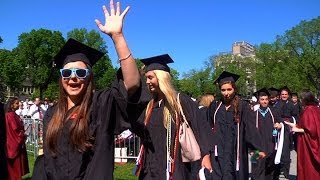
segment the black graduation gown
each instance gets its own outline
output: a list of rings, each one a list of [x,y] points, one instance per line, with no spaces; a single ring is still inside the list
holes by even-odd
[[[113,179],[114,161],[114,134],[119,133],[130,127],[130,124],[126,122],[129,115],[127,110],[131,107],[136,107],[137,104],[128,104],[127,92],[126,91],[122,81],[120,82],[115,81],[110,89],[95,92],[92,102],[90,113],[89,132],[95,139],[93,148],[89,151],[81,153],[74,149],[69,142],[68,136],[69,127],[72,120],[65,120],[65,124],[60,134],[59,133],[57,144],[58,154],[56,158],[51,156],[45,143],[44,144],[44,153],[43,157],[39,157],[36,162],[35,169],[32,179],[42,180],[45,179],[55,180],[94,179],[109,180]],[[46,134],[48,124],[54,112],[54,109],[50,109],[46,114],[44,120],[44,134]],[[141,93],[139,89],[134,98],[134,102],[139,102],[138,100]]]
[[[292,142],[292,134],[290,134],[290,127],[286,125],[285,124],[284,134],[284,138],[283,149],[281,157],[281,165],[282,163],[281,171],[283,171],[285,176],[288,177],[289,173],[291,159],[290,161],[290,150]],[[283,121],[288,121],[293,122],[293,116],[297,121],[298,112],[296,108],[294,108],[294,106],[292,102],[288,100],[287,101],[279,100],[275,107],[278,110],[281,117]]]
[[[145,150],[143,158],[144,161],[142,169],[140,173],[139,179],[150,180],[166,180],[166,155],[167,157],[166,143],[167,131],[164,126],[163,121],[163,116],[164,102],[159,103],[159,102],[154,102],[154,104],[150,117],[148,124],[144,127],[145,114],[145,110],[141,115],[137,122],[133,122],[132,127],[132,131],[141,137]],[[201,116],[197,104],[188,96],[180,94],[180,100],[184,113],[192,128],[198,143],[200,147],[202,156],[208,154],[212,146],[207,140],[211,135],[211,131],[208,123],[206,120],[205,116]],[[173,174],[173,180],[179,180],[192,179],[190,163],[183,163],[181,157],[181,151],[179,143],[177,143],[177,152],[175,164],[175,168]],[[174,140],[176,131],[176,127],[175,122],[172,122],[172,126],[171,131],[172,131],[171,140],[171,152],[173,152]],[[173,158],[173,154],[171,153],[171,154]]]
[[[0,101],[0,177],[4,179],[7,179],[8,172],[7,171],[7,163],[5,149],[6,151],[6,129],[4,107],[2,103]]]
[[[258,180],[264,180],[267,174],[268,175],[273,176],[273,171],[274,173],[275,167],[274,160],[276,151],[275,149],[276,137],[273,136],[274,123],[282,122],[281,118],[278,112],[274,108],[270,107],[267,113],[266,113],[264,117],[259,111],[260,110],[255,111],[255,116],[258,121],[258,130],[260,134],[262,141],[262,145],[263,149],[266,154],[266,158],[260,159],[257,160],[257,162],[252,164],[252,175],[253,179]],[[260,108],[265,112],[266,108]],[[274,122],[273,121],[271,114],[271,112],[274,118]],[[258,119],[257,117],[258,114]]]
[[[227,111],[224,104],[221,105],[216,114],[215,119],[215,124],[213,124],[213,120],[215,112],[218,107],[220,102],[214,102],[210,105],[208,113],[209,122],[213,128],[214,142],[215,147],[211,155],[211,162],[213,167],[213,171],[212,178],[216,180],[222,179],[223,180],[232,180],[237,179],[242,180],[246,180],[249,178],[248,171],[248,148],[253,149],[262,150],[261,139],[254,122],[254,114],[247,102],[241,100],[240,102],[241,116],[240,114],[239,137],[239,171],[236,171],[237,151],[237,136],[238,130],[237,125],[234,121],[233,115],[234,111],[231,106]]]

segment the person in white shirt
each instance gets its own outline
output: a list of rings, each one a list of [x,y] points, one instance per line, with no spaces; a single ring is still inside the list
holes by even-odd
[[[28,115],[31,116],[32,119],[43,119],[43,116],[45,111],[44,107],[41,106],[40,102],[40,98],[36,98],[33,105],[32,104],[28,112]]]
[[[24,110],[23,106],[23,102],[19,102],[19,107],[15,112],[16,114],[20,116],[21,120],[22,119],[24,115],[23,114],[23,110]]]

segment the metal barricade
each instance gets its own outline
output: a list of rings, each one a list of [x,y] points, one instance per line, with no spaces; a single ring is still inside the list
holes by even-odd
[[[25,133],[27,137],[26,142],[25,141],[27,152],[32,153],[34,156],[35,157],[39,155],[39,152],[41,155],[42,149],[42,135],[43,125],[42,120],[29,118],[24,118],[23,121],[24,123]]]
[[[135,160],[138,156],[141,142],[139,137],[129,131],[130,133],[130,135],[125,135],[127,136],[123,137],[120,135],[115,137],[115,162],[120,163],[125,163],[129,161],[135,161]]]
[[[136,135],[127,130],[127,135],[123,136],[122,134],[117,136],[115,136],[115,162],[120,162],[135,161],[135,160],[138,156],[141,142],[139,137]],[[41,154],[43,153],[43,121],[38,119],[27,118],[23,118],[25,133],[27,136],[26,144],[27,152],[31,153],[36,157]]]

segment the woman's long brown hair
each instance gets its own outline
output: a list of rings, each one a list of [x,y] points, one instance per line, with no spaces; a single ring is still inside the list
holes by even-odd
[[[65,120],[68,120],[73,114],[77,115],[73,121],[69,130],[69,137],[64,137],[69,139],[72,145],[80,152],[84,152],[92,147],[92,143],[90,143],[91,138],[89,135],[88,125],[89,121],[90,111],[90,107],[92,100],[94,86],[92,81],[93,77],[92,74],[87,78],[90,78],[87,87],[80,104],[77,106],[70,112],[68,117],[64,117],[67,113],[68,109],[67,104],[67,98],[68,96],[62,85],[62,80],[60,77],[59,86],[59,96],[53,116],[48,125],[48,128],[46,134],[46,142],[50,153],[55,157],[57,153],[57,142],[58,136],[62,129],[65,123]]]
[[[234,122],[239,123],[240,123],[240,115],[241,111],[240,106],[241,100],[240,96],[239,96],[236,94],[237,90],[235,83],[236,82],[226,81],[220,84],[219,85],[219,89],[221,89],[221,86],[225,84],[231,84],[231,85],[234,89],[234,94],[235,94],[230,104],[234,109],[234,115],[233,113],[234,118]]]

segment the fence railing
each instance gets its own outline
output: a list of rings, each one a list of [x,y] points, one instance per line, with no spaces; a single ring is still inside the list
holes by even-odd
[[[128,130],[124,131],[124,132],[117,136],[115,136],[115,162],[121,163],[125,163],[129,160],[133,160],[132,161],[136,159],[139,153],[140,147],[141,142],[139,137]],[[43,121],[38,119],[27,118],[23,118],[25,133],[27,136],[26,144],[27,150],[27,152],[31,153],[35,157],[42,154],[43,152]]]
[[[26,142],[26,147],[28,152],[33,154],[34,156],[35,157],[42,153],[42,144],[43,140],[42,139],[43,125],[42,120],[29,118],[24,118],[23,121],[24,123],[25,133],[27,136]]]

